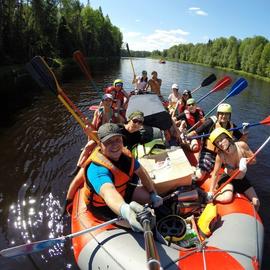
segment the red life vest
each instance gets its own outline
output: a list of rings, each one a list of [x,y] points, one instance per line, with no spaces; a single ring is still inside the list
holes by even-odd
[[[197,107],[195,113],[190,113],[190,111],[186,109],[184,111],[188,127],[189,128],[191,128],[198,120],[198,119],[195,119],[194,114],[198,113],[197,114],[199,115],[199,119],[200,121],[204,116],[204,114],[202,110],[200,109],[202,108]]]
[[[94,191],[86,177],[87,169],[90,165],[93,162],[97,164],[101,165],[108,169],[113,175],[113,182],[116,189],[124,198],[126,191],[128,183],[134,172],[134,157],[132,156],[130,151],[124,148],[122,154],[126,156],[131,160],[130,164],[129,173],[127,174],[121,171],[115,166],[113,164],[110,160],[101,153],[100,147],[96,147],[90,156],[83,165],[84,171],[84,199],[86,204],[95,207],[102,207],[107,206],[105,202],[101,196]]]

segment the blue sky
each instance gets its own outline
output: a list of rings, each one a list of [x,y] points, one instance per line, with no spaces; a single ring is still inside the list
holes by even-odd
[[[182,0],[138,0],[134,1],[124,0],[90,0],[90,5],[96,9],[101,6],[104,15],[108,14],[113,24],[119,27],[123,35],[124,42],[128,42],[131,50],[147,50],[151,51],[156,49],[161,50],[168,48],[176,44],[183,43],[204,43],[211,39],[234,36],[240,39],[257,35],[261,35],[270,40],[270,31],[269,27],[270,21],[270,0],[206,0],[202,1]]]

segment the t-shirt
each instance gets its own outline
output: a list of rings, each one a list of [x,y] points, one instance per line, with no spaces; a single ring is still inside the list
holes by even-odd
[[[86,173],[87,175],[87,180],[94,189],[97,194],[101,193],[100,192],[101,186],[106,183],[113,183],[113,175],[108,169],[101,165],[92,162],[88,168]],[[117,162],[113,161],[111,162],[119,169],[127,174],[129,173],[130,166],[127,166],[128,158],[127,156],[123,155],[122,154]],[[134,171],[136,171],[140,166],[140,164],[137,159],[135,159],[134,166]]]
[[[123,136],[124,134],[123,142],[124,146],[125,146],[130,150],[136,145],[141,142],[142,137],[140,131],[137,131],[132,133],[128,132],[129,131],[125,129],[123,125],[122,132]]]

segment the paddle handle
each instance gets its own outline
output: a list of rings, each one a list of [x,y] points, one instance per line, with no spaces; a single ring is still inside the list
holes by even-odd
[[[128,53],[132,68],[134,77],[136,76],[136,75],[133,63],[130,52],[128,43],[126,43],[126,46]]]
[[[64,236],[65,239],[68,239],[80,236],[80,235],[91,232],[95,230],[97,230],[106,226],[116,223],[116,222],[121,220],[124,218],[120,217],[118,217],[113,219],[112,219],[106,222],[104,222],[100,224],[84,230],[74,233]]]
[[[212,93],[214,91],[210,91],[207,93],[199,99],[196,103],[198,104],[200,102]]]
[[[238,170],[235,171],[230,178],[219,187],[214,193],[214,199],[217,196],[218,192],[219,192],[237,176],[240,172],[239,168]],[[270,140],[270,135],[266,140],[257,150],[250,158],[248,158],[247,164],[249,164],[265,146]],[[239,181],[241,181],[240,179]]]
[[[202,88],[202,86],[198,86],[198,87],[192,90],[191,93],[192,95],[194,93],[201,88]]]

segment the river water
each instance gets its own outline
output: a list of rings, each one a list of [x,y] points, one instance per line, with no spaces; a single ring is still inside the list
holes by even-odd
[[[35,241],[51,238],[70,233],[70,225],[68,217],[59,222],[59,217],[69,183],[73,179],[67,175],[73,169],[79,155],[81,147],[85,144],[86,140],[80,127],[54,96],[50,94],[47,89],[37,95],[31,105],[19,112],[13,125],[0,131],[0,147],[1,151],[0,160],[0,249]],[[232,76],[233,82],[240,77],[235,74],[199,66],[169,62],[160,65],[157,60],[143,59],[134,59],[133,64],[138,75],[143,70],[147,70],[149,75],[155,69],[162,80],[162,93],[166,98],[169,94],[172,83],[178,83],[181,89],[194,89],[211,73],[215,73],[218,79],[226,75]],[[269,115],[270,109],[270,84],[251,78],[246,78],[249,85],[241,94],[227,100],[233,107],[233,121],[237,124],[244,122],[256,123],[261,121]],[[7,270],[13,270],[22,268],[30,270],[35,269],[50,270],[69,269],[78,269],[73,258],[71,244],[68,240],[63,246],[56,246],[48,250],[28,256],[22,256],[12,259],[0,257],[0,269]],[[265,244],[262,269],[270,269],[270,214],[269,210],[270,198],[270,143],[262,151],[258,156],[257,163],[248,170],[248,175],[258,194],[261,202],[260,214],[265,226]],[[70,78],[61,84],[71,99],[90,119],[93,113],[88,110],[89,105],[96,104],[101,95],[87,83],[83,77],[67,76]],[[117,64],[105,65],[96,69],[92,67],[96,85],[100,89],[109,84],[116,78],[123,78],[126,91],[133,89],[131,83],[133,76],[131,65],[129,59],[123,59]],[[270,127],[261,125],[250,129],[249,136],[249,142],[251,149],[256,150],[266,139],[270,133]],[[229,89],[212,94],[200,104],[206,113],[211,109],[227,94]],[[211,86],[198,90],[193,96],[199,98],[210,90]]]

